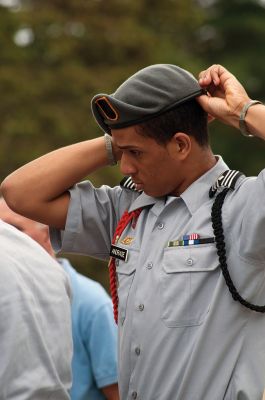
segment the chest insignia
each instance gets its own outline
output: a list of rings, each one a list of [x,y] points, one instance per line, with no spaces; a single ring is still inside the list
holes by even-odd
[[[122,260],[122,261],[126,262],[128,257],[128,250],[117,246],[112,244],[110,250],[110,256],[116,259]]]
[[[128,236],[127,235],[124,239],[120,240],[120,243],[124,245],[128,245],[127,246],[131,245],[134,240],[134,237]]]
[[[215,242],[215,238],[214,237],[200,238],[200,235],[198,234],[192,234],[190,235],[184,235],[181,239],[177,240],[169,241],[168,243],[168,247],[177,247],[184,246],[197,245],[213,243]]]
[[[184,235],[182,239],[183,240],[192,240],[199,239],[200,237],[200,235],[196,233],[193,233],[189,235]]]

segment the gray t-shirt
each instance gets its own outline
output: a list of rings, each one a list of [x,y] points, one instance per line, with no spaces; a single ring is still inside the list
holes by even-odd
[[[71,386],[71,369],[72,345],[70,304],[71,292],[67,275],[59,264],[40,246],[30,238],[9,225],[0,220],[0,254],[1,258],[0,277],[0,400],[69,400],[69,390]]]
[[[200,238],[208,239],[214,237],[211,220],[211,209],[213,202],[209,197],[209,188],[228,167],[220,157],[215,166],[191,185],[180,197],[154,198],[118,187],[112,188],[105,186],[95,190],[90,182],[84,182],[72,188],[66,228],[64,232],[52,231],[53,245],[66,251],[87,254],[104,259],[108,257],[112,237],[118,221],[126,208],[130,211],[143,207],[135,229],[131,225],[127,227],[118,242],[118,246],[128,250],[128,259],[117,263],[119,306],[119,382],[121,399],[168,400],[260,400],[265,386],[265,316],[247,309],[233,299],[226,285],[220,269],[215,243],[181,246],[169,246],[169,241],[177,243],[185,235],[199,234]],[[265,304],[265,170],[256,178],[240,178],[236,189],[228,193],[223,208],[223,219],[228,265],[232,279],[240,294],[249,301],[261,305]]]

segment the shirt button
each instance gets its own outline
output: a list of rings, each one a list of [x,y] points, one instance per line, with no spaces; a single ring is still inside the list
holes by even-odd
[[[149,269],[152,269],[153,265],[152,261],[151,263],[150,261],[147,265],[148,270]]]
[[[137,392],[135,391],[133,392],[132,393],[132,397],[133,399],[137,399]]]
[[[122,317],[121,320],[121,325],[123,325],[125,320],[125,317]]]
[[[160,222],[158,225],[158,229],[160,229],[160,230],[164,228],[164,223]]]
[[[144,310],[144,304],[140,304],[138,307],[139,310],[142,311]]]
[[[192,258],[188,258],[186,261],[186,262],[188,266],[192,266],[193,264],[193,259]]]
[[[135,350],[136,355],[139,356],[140,354],[140,348],[138,347],[136,347]]]

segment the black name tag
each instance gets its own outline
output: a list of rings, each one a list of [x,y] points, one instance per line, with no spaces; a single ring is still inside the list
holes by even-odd
[[[110,254],[110,256],[116,259],[119,259],[125,262],[127,261],[128,254],[128,250],[114,245],[111,245]]]

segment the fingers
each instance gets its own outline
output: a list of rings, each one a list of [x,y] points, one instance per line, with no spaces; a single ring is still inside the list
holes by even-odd
[[[213,119],[218,117],[218,113],[222,110],[224,101],[223,96],[213,97],[208,93],[206,94],[208,95],[202,95],[197,97],[196,99],[197,101],[200,105],[208,114],[208,122],[211,122]]]
[[[201,106],[207,113],[207,119],[208,123],[210,123],[216,119],[215,116],[214,116],[210,113],[209,100],[205,98],[201,98],[204,96],[202,96],[197,98],[196,99]]]
[[[238,127],[238,121],[243,105],[247,103],[249,98],[247,93],[244,88],[234,75],[232,74],[222,66],[217,64],[214,64],[199,74],[199,83],[202,88],[207,90],[208,96],[204,95],[197,98],[198,102],[205,111],[212,116],[229,125]]]
[[[209,110],[209,97],[206,95],[202,95],[196,98],[197,101],[201,106],[208,114]]]
[[[225,68],[220,65],[216,64],[214,64],[207,69],[199,73],[199,84],[203,87],[207,87],[212,84],[215,84],[213,85],[218,86],[220,84],[221,80],[221,75],[226,71]]]

